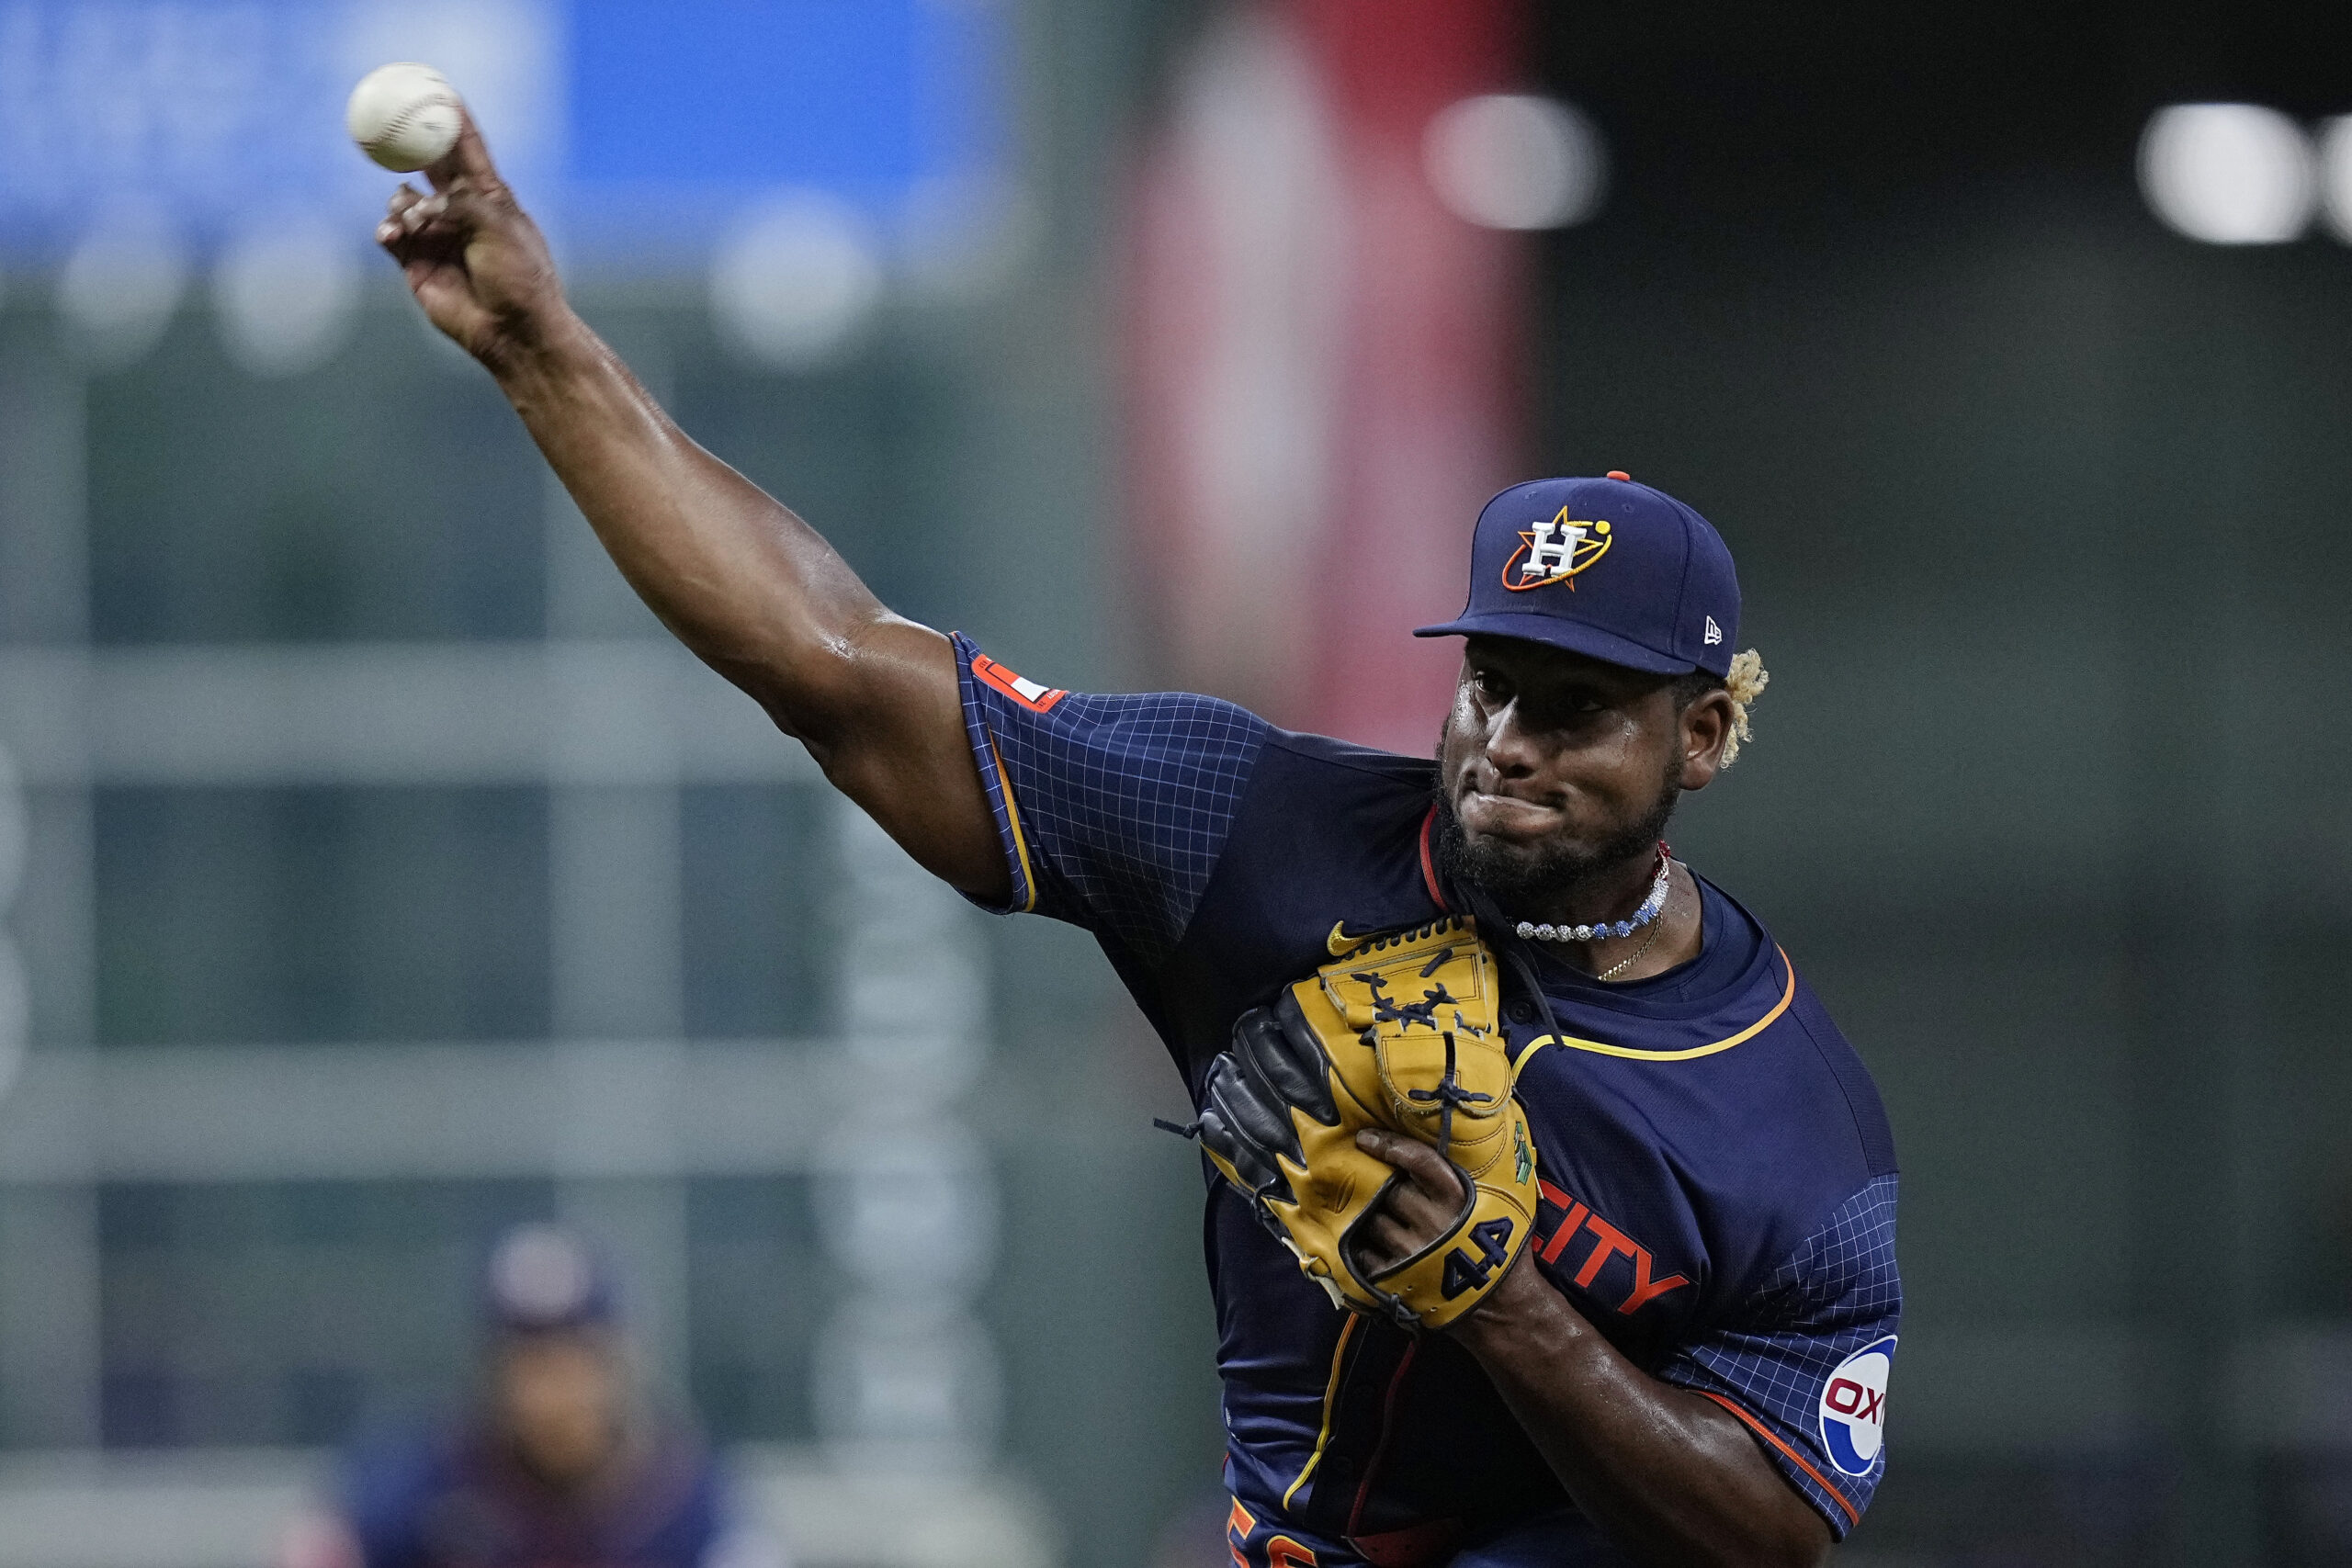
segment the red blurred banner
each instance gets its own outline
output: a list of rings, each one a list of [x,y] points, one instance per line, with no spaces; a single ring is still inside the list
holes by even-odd
[[[1460,652],[1453,639],[1413,640],[1411,626],[1451,616],[1462,603],[1470,527],[1481,502],[1513,478],[1521,412],[1514,333],[1521,320],[1521,241],[1464,222],[1442,206],[1423,171],[1422,137],[1433,115],[1457,99],[1513,85],[1522,37],[1519,0],[1264,0],[1224,12],[1187,62],[1137,172],[1125,278],[1129,519],[1155,678],[1233,696],[1281,723],[1417,753],[1433,746]]]

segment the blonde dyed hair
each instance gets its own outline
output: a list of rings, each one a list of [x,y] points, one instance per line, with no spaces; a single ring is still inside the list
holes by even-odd
[[[1752,739],[1748,709],[1760,696],[1770,680],[1757,650],[1751,649],[1734,655],[1723,684],[1731,700],[1734,716],[1731,729],[1724,741],[1721,761],[1723,768],[1735,763],[1743,744]]]

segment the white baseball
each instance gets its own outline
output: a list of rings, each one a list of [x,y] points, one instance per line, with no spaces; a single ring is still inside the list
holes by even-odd
[[[447,80],[432,67],[413,62],[382,65],[363,77],[352,93],[345,111],[349,135],[374,162],[390,170],[405,173],[423,169],[446,156],[457,141],[462,120],[461,100]]]

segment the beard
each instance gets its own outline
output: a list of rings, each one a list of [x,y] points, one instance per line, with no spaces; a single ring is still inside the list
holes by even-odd
[[[1442,781],[1436,795],[1439,821],[1435,850],[1441,874],[1464,881],[1488,894],[1505,911],[1542,913],[1556,901],[1572,897],[1634,858],[1650,855],[1663,837],[1680,795],[1679,756],[1649,807],[1636,819],[1620,824],[1592,847],[1553,841],[1521,845],[1492,838],[1473,838],[1462,825]]]

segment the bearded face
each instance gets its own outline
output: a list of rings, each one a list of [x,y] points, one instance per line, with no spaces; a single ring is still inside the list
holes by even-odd
[[[1637,817],[1617,822],[1596,843],[1568,835],[1528,840],[1470,832],[1464,828],[1450,796],[1441,791],[1436,849],[1444,871],[1488,892],[1505,910],[1542,915],[1564,899],[1572,898],[1611,871],[1636,857],[1646,858],[1663,836],[1682,793],[1677,775],[1661,777],[1648,807]]]
[[[1544,919],[1596,886],[1640,874],[1674,810],[1690,771],[1672,678],[1650,675],[1544,646],[1501,638],[1473,637],[1439,749],[1441,780],[1438,849],[1449,872],[1483,888],[1515,917]]]

